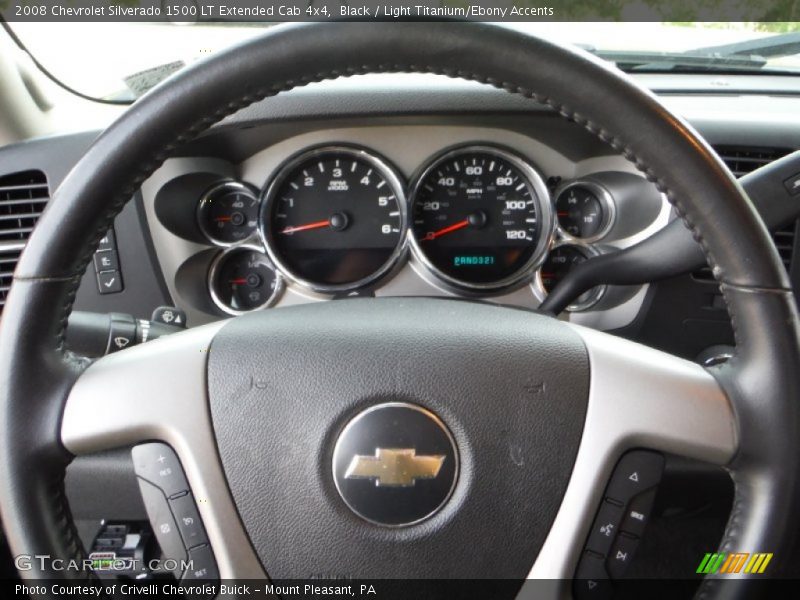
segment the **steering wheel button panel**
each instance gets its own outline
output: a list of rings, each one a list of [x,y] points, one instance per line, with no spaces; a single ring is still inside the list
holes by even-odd
[[[628,534],[622,533],[616,539],[607,560],[608,571],[612,578],[616,579],[622,577],[632,561],[636,550],[639,544],[639,538]]]
[[[621,526],[621,531],[627,533],[641,537],[648,521],[649,521],[656,494],[656,489],[654,488],[634,497],[628,507],[624,519]]]
[[[138,445],[131,450],[136,474],[141,478],[148,481],[160,489],[167,497],[171,497],[188,492],[189,488],[180,463],[174,452],[168,445],[161,443],[150,443]]]
[[[204,581],[215,581],[219,579],[218,569],[211,548],[207,545],[203,545],[189,550],[189,560],[192,567],[187,569],[182,578],[182,582],[203,580]]]
[[[172,571],[173,575],[180,577],[182,573],[181,567],[182,561],[186,561],[186,551],[176,522],[170,509],[166,498],[160,489],[139,477],[139,486],[142,497],[150,522],[159,544],[164,561],[164,566],[170,566],[172,561],[176,561],[176,569]]]
[[[619,530],[624,512],[623,507],[613,503],[606,501],[602,504],[593,525],[586,545],[586,549],[604,556],[608,554],[610,548]]]
[[[576,600],[605,599],[611,597],[612,591],[611,583],[605,565],[603,557],[595,555],[594,553],[586,552],[582,557],[578,567],[573,585],[573,593]]]
[[[640,450],[627,453],[620,461],[612,477],[607,490],[606,497],[619,501],[626,504],[636,495],[657,485],[660,481],[664,466],[664,457],[658,453]]]
[[[192,494],[186,494],[176,498],[170,499],[169,503],[184,542],[185,547],[190,549],[200,545],[208,543],[207,537],[197,510]]]

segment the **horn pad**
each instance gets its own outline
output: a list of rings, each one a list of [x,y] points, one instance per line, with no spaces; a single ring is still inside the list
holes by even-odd
[[[263,311],[231,320],[213,339],[208,362],[209,402],[222,462],[238,512],[266,571],[272,579],[341,578],[462,578],[525,579],[552,525],[571,474],[584,423],[589,389],[589,362],[579,335],[558,320],[526,311],[458,300],[397,298],[341,300]],[[417,489],[417,496],[449,479],[453,484],[431,501],[432,509],[402,514],[404,493]],[[374,500],[386,491],[386,513],[370,519],[339,491],[343,485]],[[395,427],[383,404],[423,414],[418,423],[412,416]],[[377,411],[385,416],[347,443],[353,424]],[[439,466],[429,462],[445,455]],[[446,433],[438,441],[434,430]]]

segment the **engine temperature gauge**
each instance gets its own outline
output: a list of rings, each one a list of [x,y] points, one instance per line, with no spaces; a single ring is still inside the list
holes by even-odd
[[[277,299],[283,287],[281,278],[259,247],[244,245],[223,251],[213,260],[209,273],[209,286],[211,298],[220,309],[227,314],[236,315],[271,306]]]
[[[587,246],[566,243],[554,246],[547,258],[538,272],[535,281],[535,285],[543,296],[549,294],[574,266],[599,253],[596,249]],[[598,286],[586,292],[577,298],[574,303],[569,306],[567,310],[574,312],[586,310],[595,305],[603,296],[606,290],[606,286]]]

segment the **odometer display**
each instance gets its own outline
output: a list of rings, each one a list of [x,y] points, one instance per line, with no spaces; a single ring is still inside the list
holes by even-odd
[[[347,147],[315,149],[293,160],[280,171],[269,188],[262,210],[260,229],[271,258],[288,277],[300,284],[320,292],[338,292],[362,287],[374,281],[389,270],[399,256],[404,246],[406,223],[405,197],[399,179],[386,163],[365,151]]]
[[[414,187],[411,230],[415,252],[422,262],[440,279],[459,288],[489,290],[505,288],[527,278],[543,256],[552,231],[552,215],[545,185],[534,169],[518,157],[506,151],[490,147],[470,147],[449,152],[434,161],[421,175]]]

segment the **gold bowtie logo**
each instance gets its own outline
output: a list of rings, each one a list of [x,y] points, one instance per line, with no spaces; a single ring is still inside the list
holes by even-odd
[[[345,479],[375,479],[376,486],[397,487],[407,487],[414,486],[417,479],[431,479],[436,478],[446,457],[442,455],[428,455],[416,456],[416,449],[391,449],[377,448],[374,456],[362,455],[357,455],[353,457],[345,473]]]

